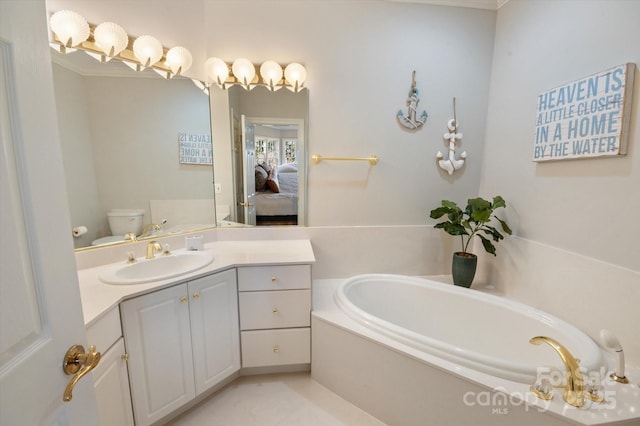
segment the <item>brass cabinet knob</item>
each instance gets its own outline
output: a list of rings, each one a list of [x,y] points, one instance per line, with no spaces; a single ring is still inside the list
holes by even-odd
[[[199,293],[197,292],[196,291],[193,295],[194,300],[195,299],[199,299],[200,297]]]
[[[186,296],[182,296],[184,297],[181,297],[180,301],[183,303],[187,303],[188,302],[188,298]]]
[[[127,353],[123,353],[125,354],[121,355],[121,359],[124,361],[128,361],[129,359],[129,354]]]
[[[277,345],[273,347],[273,351],[274,353],[278,353],[280,349],[279,350],[279,345],[278,347]]]
[[[277,280],[277,279],[275,276],[271,278],[272,283],[273,282],[276,282]]]
[[[273,308],[272,311],[272,313],[275,315],[279,313],[277,312],[279,312],[277,308]]]

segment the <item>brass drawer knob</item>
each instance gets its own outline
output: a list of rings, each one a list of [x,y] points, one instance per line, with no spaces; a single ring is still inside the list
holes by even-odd
[[[277,277],[273,276],[272,278],[271,276],[271,281],[274,282],[278,281],[277,280]]]
[[[277,308],[273,308],[272,311],[272,313],[275,315],[279,313],[277,312],[279,312]]]
[[[273,347],[273,351],[274,353],[278,353],[280,349],[279,350],[279,345],[278,347],[277,345]]]

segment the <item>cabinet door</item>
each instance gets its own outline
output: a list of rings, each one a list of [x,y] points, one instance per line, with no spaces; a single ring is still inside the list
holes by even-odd
[[[183,284],[125,301],[121,305],[121,311],[126,348],[129,355],[129,373],[136,426],[148,425],[170,413],[195,397],[187,286]]]
[[[230,270],[201,278],[188,283],[190,302],[193,355],[195,376],[196,396],[240,369],[239,331],[236,270]]]
[[[120,338],[106,353],[103,353],[99,364],[95,368],[92,373],[94,381],[94,388],[96,396],[99,419],[101,425],[110,425],[133,426],[133,415],[127,370],[127,362],[123,357],[125,354],[124,339]]]

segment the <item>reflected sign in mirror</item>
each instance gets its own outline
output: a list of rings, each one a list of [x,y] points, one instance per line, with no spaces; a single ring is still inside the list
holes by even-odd
[[[136,236],[180,232],[215,225],[212,177],[212,166],[203,161],[193,164],[180,162],[180,134],[187,134],[201,142],[210,140],[211,130],[208,98],[190,80],[183,78],[163,79],[149,69],[136,73],[119,62],[99,63],[82,52],[62,55],[52,51],[55,95],[72,226],[83,226],[88,230],[74,239],[75,248],[125,241],[126,226],[135,225],[131,230]],[[113,209],[144,212],[139,227],[137,217],[113,231],[109,213]],[[124,218],[111,221],[123,223]]]

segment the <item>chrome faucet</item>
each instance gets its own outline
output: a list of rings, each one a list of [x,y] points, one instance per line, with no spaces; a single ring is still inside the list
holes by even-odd
[[[157,252],[162,252],[163,250],[162,246],[156,241],[154,240],[155,241],[151,241],[147,244],[146,255],[146,259],[152,259],[154,258],[154,254],[157,250]]]
[[[551,338],[543,336],[537,336],[530,339],[530,343],[537,345],[546,343],[552,347],[560,356],[565,366],[566,372],[566,383],[562,398],[569,404],[575,407],[583,407],[585,398],[584,385],[584,379],[577,360],[566,348],[557,341]]]

